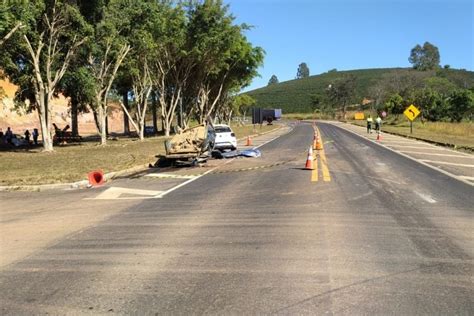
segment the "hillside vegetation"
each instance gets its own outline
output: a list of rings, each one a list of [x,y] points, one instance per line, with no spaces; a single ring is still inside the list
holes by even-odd
[[[446,78],[460,88],[470,88],[474,87],[474,72],[464,70],[446,69],[442,69],[422,72],[409,68],[387,68],[383,69],[366,69],[346,71],[335,71],[300,79],[283,82],[247,92],[252,97],[257,101],[256,106],[264,108],[282,108],[284,113],[306,113],[313,112],[315,108],[312,103],[312,96],[320,94],[324,94],[329,85],[346,76],[351,75],[355,77],[355,90],[352,99],[352,104],[360,104],[364,98],[371,99],[375,98],[373,89],[382,81],[391,76],[397,76],[401,78],[405,76],[413,76],[427,78],[433,77]]]

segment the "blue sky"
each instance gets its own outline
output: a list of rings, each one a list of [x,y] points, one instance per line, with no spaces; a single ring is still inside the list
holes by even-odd
[[[236,22],[252,24],[254,28],[245,34],[254,45],[263,47],[266,52],[264,65],[259,71],[261,78],[255,78],[251,86],[244,90],[249,90],[267,85],[269,79],[273,73],[282,81],[294,79],[298,65],[302,62],[306,62],[310,69],[311,75],[320,74],[334,68],[341,70],[368,68],[401,67],[410,67],[408,59],[411,48],[426,41],[430,42],[439,48],[442,65],[448,64],[453,68],[474,69],[473,26],[474,6],[471,0],[332,0],[223,0],[230,5],[230,10],[236,18]]]

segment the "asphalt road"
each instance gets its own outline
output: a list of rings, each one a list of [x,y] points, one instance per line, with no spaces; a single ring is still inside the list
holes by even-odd
[[[98,210],[108,214],[95,221],[85,221],[81,229],[0,268],[0,309],[2,315],[39,314],[243,314],[441,314],[474,314],[473,258],[474,254],[473,237],[474,187],[466,184],[330,124],[319,123],[326,159],[317,158],[317,171],[302,170],[306,159],[305,149],[312,143],[313,127],[309,124],[301,124],[288,134],[261,147],[263,158],[285,163],[239,172],[228,167],[228,172],[207,174],[159,199],[129,200],[83,200],[91,193],[75,192],[44,196],[60,201],[63,196],[69,204],[57,202],[57,212],[79,209],[90,218]],[[12,201],[10,213],[15,211],[20,193],[2,194],[1,199]],[[151,188],[150,180],[138,178],[129,183]],[[38,195],[23,195],[23,209],[27,209],[28,199],[38,201]],[[17,218],[30,216],[28,212],[18,210]],[[330,174],[325,176],[324,167]]]

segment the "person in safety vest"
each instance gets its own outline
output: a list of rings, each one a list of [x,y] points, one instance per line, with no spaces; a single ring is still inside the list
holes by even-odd
[[[372,115],[368,115],[367,122],[367,133],[372,133],[372,124],[373,120],[371,116]]]
[[[375,125],[377,133],[378,132],[380,132],[382,123],[382,120],[379,115],[375,120]]]

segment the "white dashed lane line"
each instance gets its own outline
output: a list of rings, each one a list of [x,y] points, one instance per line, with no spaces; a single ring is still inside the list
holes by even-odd
[[[366,135],[364,129],[355,127],[350,125],[346,126],[342,124],[332,124],[340,128],[379,145],[386,148],[391,151],[424,165],[465,183],[472,186],[474,181],[474,175],[472,171],[474,167],[474,163],[462,163],[456,162],[456,158],[463,159],[472,159],[473,155],[437,146],[419,141],[413,141],[412,143],[403,139],[398,139],[395,137],[383,137],[383,141],[378,141]],[[436,161],[436,156],[440,157],[446,156],[446,160],[449,156],[454,162]],[[453,167],[457,167],[455,173],[450,169],[448,172],[449,166]],[[396,145],[396,143],[404,143],[406,142],[411,145]],[[418,158],[420,155],[430,159],[422,159]],[[419,151],[410,150],[411,148],[419,150]]]
[[[429,155],[434,156],[454,157],[455,157],[463,159],[474,159],[474,156],[469,156],[454,154],[448,154],[434,153],[424,152],[410,151],[400,150],[400,152],[411,154]]]
[[[419,160],[426,163],[435,164],[442,164],[455,166],[471,168],[474,168],[474,164],[462,164],[449,162],[437,161],[422,159]]]
[[[175,174],[157,173],[148,173],[150,174],[146,174],[145,177],[163,178],[182,179],[192,179],[199,175],[183,175]]]

